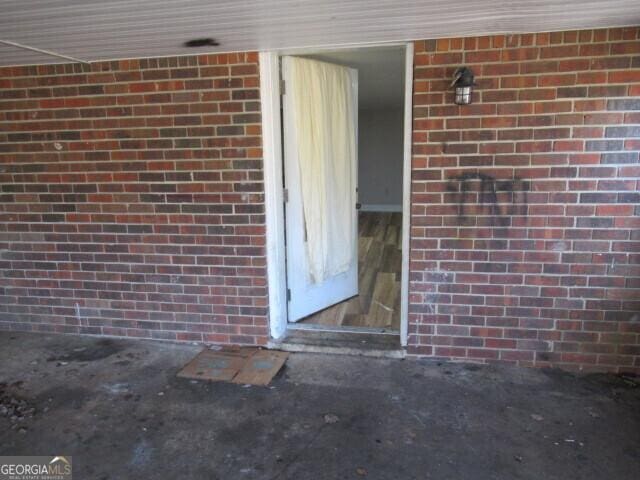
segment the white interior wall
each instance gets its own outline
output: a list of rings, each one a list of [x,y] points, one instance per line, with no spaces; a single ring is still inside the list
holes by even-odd
[[[396,107],[388,106],[384,107],[360,109],[359,114],[359,131],[358,148],[359,164],[358,173],[359,201],[362,205],[362,210],[377,211],[401,211],[402,199],[403,151],[403,122],[404,112],[401,104]]]
[[[402,202],[403,154],[404,96],[405,54],[404,47],[394,46],[350,49],[318,52],[302,55],[310,58],[351,67],[358,71],[359,108],[358,131],[358,181],[359,193],[358,200],[363,210],[376,211],[401,211]]]

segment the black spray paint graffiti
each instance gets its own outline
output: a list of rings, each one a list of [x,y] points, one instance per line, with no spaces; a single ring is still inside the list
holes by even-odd
[[[491,226],[509,226],[513,215],[527,216],[527,193],[530,188],[529,182],[518,178],[499,180],[490,175],[477,172],[467,172],[450,178],[447,188],[453,195],[458,208],[458,216],[461,224],[479,224],[484,223]],[[477,222],[478,216],[486,218],[486,222]]]

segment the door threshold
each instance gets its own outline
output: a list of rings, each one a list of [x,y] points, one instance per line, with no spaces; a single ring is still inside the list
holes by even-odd
[[[405,358],[405,350],[400,347],[400,334],[382,334],[378,332],[366,332],[361,329],[351,327],[351,331],[339,330],[328,331],[311,328],[298,328],[288,329],[285,338],[269,341],[268,348],[278,349],[293,352],[356,355],[360,356],[392,358]]]
[[[357,334],[359,333],[368,334],[398,336],[400,335],[399,331],[392,330],[384,328],[364,327],[343,326],[319,324],[295,323],[289,323],[287,327],[288,330],[305,330],[325,332],[344,333],[352,333]]]

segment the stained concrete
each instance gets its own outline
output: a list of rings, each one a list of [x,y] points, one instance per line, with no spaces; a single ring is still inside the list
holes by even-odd
[[[10,419],[0,416],[0,455],[73,455],[75,478],[80,479],[402,479],[640,479],[640,389],[633,380],[609,376],[580,376],[556,371],[313,354],[292,354],[285,368],[269,387],[246,387],[231,384],[195,382],[174,377],[179,368],[200,350],[195,346],[82,337],[0,332],[0,381],[8,385],[3,390],[35,407],[35,414],[19,422],[22,432],[10,428]]]

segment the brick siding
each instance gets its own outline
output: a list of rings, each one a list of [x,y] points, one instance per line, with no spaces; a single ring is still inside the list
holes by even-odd
[[[264,205],[257,53],[98,62],[89,67],[76,64],[0,68],[0,274],[0,328],[24,330],[96,334],[223,343],[264,344],[267,338]]]
[[[412,179],[409,354],[453,359],[601,370],[640,371],[640,28],[416,41],[415,64]],[[256,53],[99,62],[88,67],[69,65],[0,68],[0,329],[85,333],[221,343],[264,343],[268,340],[264,210],[257,57]],[[478,82],[472,106],[456,107],[448,85],[456,66],[471,66]]]
[[[411,240],[409,353],[486,362],[512,362],[524,365],[552,365],[589,370],[640,371],[640,35],[640,28],[629,28],[418,41],[415,46]],[[449,84],[456,66],[470,66],[476,75],[477,86],[472,106],[455,106]]]

